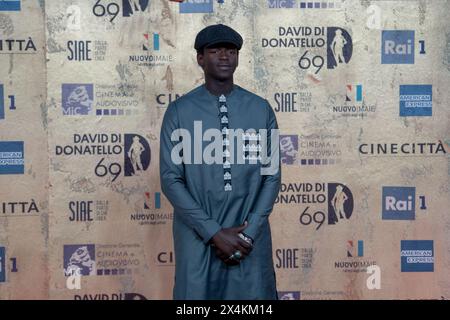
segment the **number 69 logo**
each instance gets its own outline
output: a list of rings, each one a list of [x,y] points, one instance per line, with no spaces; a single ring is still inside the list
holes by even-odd
[[[299,219],[301,224],[306,226],[311,224],[313,222],[317,225],[316,230],[318,230],[322,225],[325,221],[326,216],[324,212],[320,211],[317,211],[312,214],[311,214],[306,211],[310,208],[309,207],[305,207],[307,208],[301,214]]]

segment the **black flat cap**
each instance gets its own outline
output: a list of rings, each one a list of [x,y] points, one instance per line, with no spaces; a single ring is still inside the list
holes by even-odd
[[[233,29],[225,25],[221,24],[216,25],[211,25],[206,27],[199,32],[196,37],[194,47],[198,51],[202,49],[202,48],[209,47],[215,44],[222,43],[230,43],[236,46],[239,51],[243,45],[243,40],[239,33],[238,33]]]

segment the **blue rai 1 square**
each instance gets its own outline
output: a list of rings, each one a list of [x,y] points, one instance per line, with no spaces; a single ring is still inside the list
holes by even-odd
[[[382,33],[381,62],[383,64],[414,64],[414,30],[383,30]]]

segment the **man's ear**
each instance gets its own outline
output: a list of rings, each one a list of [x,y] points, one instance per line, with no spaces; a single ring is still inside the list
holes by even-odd
[[[198,51],[197,54],[197,61],[199,66],[203,68],[204,64],[204,56],[203,52]]]

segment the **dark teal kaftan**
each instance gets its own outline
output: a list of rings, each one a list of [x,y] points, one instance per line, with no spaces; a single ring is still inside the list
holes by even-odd
[[[212,95],[205,86],[201,85],[169,105],[163,120],[160,139],[160,172],[162,191],[174,207],[173,229],[176,269],[175,274],[174,299],[276,299],[276,287],[272,256],[271,233],[268,218],[279,190],[281,179],[280,168],[273,175],[261,175],[261,163],[255,164],[231,164],[230,190],[224,190],[224,168],[222,163],[212,164],[193,164],[193,150],[190,163],[174,164],[171,158],[172,150],[180,141],[171,141],[172,132],[178,128],[187,129],[194,140],[194,121],[201,121],[202,130],[200,136],[208,129],[214,128],[221,131],[221,117],[219,109],[219,97]],[[275,114],[266,100],[234,84],[233,90],[226,96],[226,103],[229,129],[269,129],[278,129]],[[250,255],[237,266],[227,266],[215,255],[215,251],[208,243],[213,235],[222,228],[241,226],[247,220],[249,225],[243,232],[254,239],[254,247]],[[212,142],[203,141],[203,149]]]

